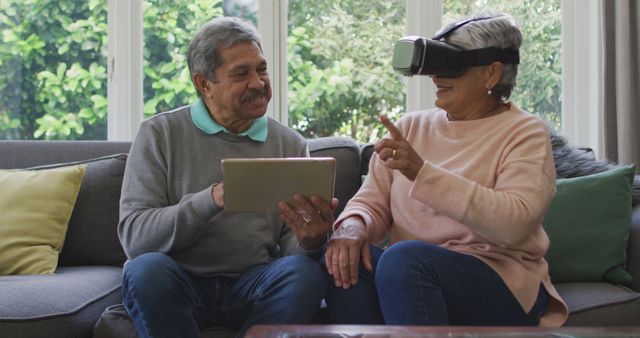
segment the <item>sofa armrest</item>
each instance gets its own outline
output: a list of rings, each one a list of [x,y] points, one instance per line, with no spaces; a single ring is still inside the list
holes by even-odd
[[[627,270],[633,275],[633,280],[631,288],[636,291],[640,291],[640,206],[636,206],[632,212],[632,220],[630,226],[630,230],[628,242],[627,257]]]

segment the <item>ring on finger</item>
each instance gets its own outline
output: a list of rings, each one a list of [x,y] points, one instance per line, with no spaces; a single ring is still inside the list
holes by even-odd
[[[397,150],[395,149],[393,149],[392,154],[392,158],[395,158]]]
[[[302,218],[303,219],[303,223],[300,225],[303,227],[310,223],[312,219],[310,215],[306,212],[303,210],[301,210],[297,212]]]

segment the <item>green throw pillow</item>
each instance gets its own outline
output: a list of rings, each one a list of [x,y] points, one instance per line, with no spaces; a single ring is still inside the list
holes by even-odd
[[[557,282],[583,282],[606,281],[616,284],[631,284],[632,276],[625,270],[627,243],[632,210],[631,191],[635,170],[635,165],[617,167],[608,171],[587,176],[557,180],[557,192],[543,221],[544,227],[550,239],[550,249],[545,257],[548,262],[552,281]]]
[[[0,170],[0,209],[2,213],[0,217],[0,275],[48,274],[54,272],[57,266],[58,257],[63,245],[69,221],[79,190],[85,170],[84,164],[66,167],[43,170]]]

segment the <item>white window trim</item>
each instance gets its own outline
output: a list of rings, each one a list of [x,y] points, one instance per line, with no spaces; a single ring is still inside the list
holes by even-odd
[[[123,1],[119,0],[108,0],[108,64],[107,68],[108,80],[107,92],[108,106],[107,136],[109,141],[130,141],[134,139],[143,117],[143,12],[142,0]]]
[[[442,17],[442,1],[438,0],[405,0],[406,20],[406,31],[407,35],[415,35],[427,37],[431,37],[441,27]],[[407,87],[407,98],[406,107],[407,111],[416,111],[435,107],[434,103],[435,93],[435,87],[430,77],[424,76],[412,76],[404,79]]]
[[[269,69],[273,95],[267,110],[267,115],[277,120],[286,125],[288,124],[288,111],[287,107],[288,83],[287,42],[288,33],[287,29],[288,7],[288,0],[258,0],[258,29],[261,35],[263,46],[263,50]]]
[[[287,29],[288,7],[288,0],[259,0],[259,14],[258,27],[262,35],[264,52],[270,67],[272,85],[274,96],[268,110],[267,114],[286,125],[288,121],[288,107],[287,103],[288,85],[287,43],[288,33]],[[411,35],[432,36],[441,26],[442,1],[438,0],[405,0],[407,20],[406,34]],[[411,111],[430,108],[434,107],[435,88],[430,78],[423,76],[417,76],[404,79],[407,86],[407,110]]]
[[[562,133],[574,144],[591,147],[600,157],[603,139],[600,118],[602,99],[599,89],[602,79],[601,34],[599,30],[600,10],[598,0],[562,0],[562,120]],[[109,49],[108,64],[108,141],[132,141],[143,118],[143,11],[142,0],[108,0],[108,45]],[[274,95],[266,113],[283,124],[288,124],[287,95],[288,91],[287,44],[287,17],[288,0],[259,0],[258,28],[262,36],[265,56],[269,64]],[[442,1],[438,0],[406,0],[407,34],[430,36],[441,26]],[[436,89],[428,77],[417,76],[406,79],[407,89],[407,111],[432,108]]]
[[[603,98],[599,88],[603,80],[602,75],[602,41],[600,29],[600,14],[601,8],[597,0],[564,0],[561,3],[562,21],[562,134],[575,145],[589,147],[593,149],[598,158],[602,158],[603,140],[603,134],[600,121],[603,104]]]

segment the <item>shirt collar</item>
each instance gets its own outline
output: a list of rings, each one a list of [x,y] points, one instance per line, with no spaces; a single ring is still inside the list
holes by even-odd
[[[201,130],[207,134],[213,135],[222,132],[234,134],[225,128],[217,123],[213,119],[210,115],[202,99],[200,97],[197,102],[193,103],[190,107],[191,115],[193,123]],[[265,142],[267,138],[268,130],[268,123],[266,115],[264,115],[254,120],[250,128],[243,132],[237,135],[242,136],[246,136],[254,141]]]

